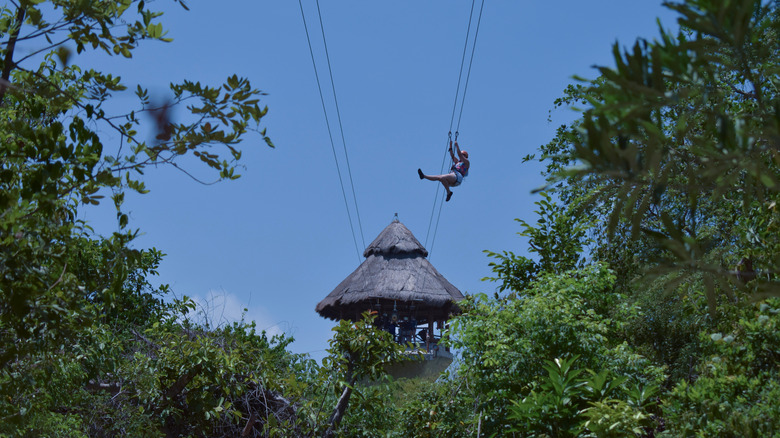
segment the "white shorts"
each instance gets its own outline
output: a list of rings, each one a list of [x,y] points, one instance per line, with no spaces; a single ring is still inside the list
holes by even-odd
[[[457,171],[453,170],[452,173],[456,178],[456,182],[453,184],[451,184],[452,187],[456,187],[460,185],[463,181],[464,178],[462,174]]]

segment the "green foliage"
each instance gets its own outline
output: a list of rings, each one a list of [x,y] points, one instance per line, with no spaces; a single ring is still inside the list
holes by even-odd
[[[361,320],[354,322],[347,320],[342,320],[333,328],[334,336],[329,342],[328,356],[323,359],[323,366],[331,367],[338,373],[349,377],[345,378],[342,383],[347,383],[352,380],[356,381],[365,379],[374,380],[382,377],[385,373],[385,367],[402,359],[405,350],[404,346],[395,342],[389,332],[380,329],[373,324],[377,315],[366,311],[361,316]]]
[[[608,315],[622,322],[608,338],[622,341],[654,362],[669,368],[668,391],[657,393],[663,401],[662,419],[668,436],[777,436],[776,408],[766,401],[776,397],[778,377],[775,367],[780,341],[772,330],[769,302],[764,302],[757,317],[752,304],[777,293],[778,248],[777,229],[778,172],[777,149],[780,139],[780,69],[777,61],[780,51],[780,9],[777,3],[754,0],[723,2],[690,0],[666,5],[680,13],[682,29],[676,36],[662,30],[657,41],[640,40],[623,51],[617,43],[613,49],[615,68],[599,67],[600,78],[569,87],[555,106],[580,106],[583,115],[569,126],[560,126],[553,140],[541,148],[549,187],[566,205],[595,220],[591,231],[594,241],[591,256],[615,269],[622,304]],[[588,429],[597,436],[641,434],[626,403],[608,400],[595,402],[581,412],[588,417]]]
[[[583,416],[589,418],[583,425],[585,429],[589,431],[591,435],[599,438],[637,436],[644,436],[646,431],[654,429],[653,425],[648,414],[630,406],[629,404],[621,400],[609,400],[601,402],[593,402],[591,407],[582,412]]]
[[[396,397],[397,384],[384,380],[367,386],[361,386],[350,401],[349,414],[345,417],[340,429],[338,436],[346,438],[357,438],[390,437],[403,436],[396,433],[399,410],[404,401],[401,397]]]
[[[256,130],[267,110],[258,106],[260,91],[252,88],[247,81],[232,75],[221,88],[212,88],[187,80],[171,86],[172,100],[164,106],[150,106],[148,93],[137,85],[138,105],[118,114],[107,113],[108,100],[127,89],[120,77],[111,73],[83,69],[73,63],[68,48],[75,46],[76,53],[93,50],[130,57],[143,40],[168,41],[158,19],[161,14],[148,9],[144,1],[66,1],[13,3],[0,8],[0,61],[3,65],[0,92],[0,264],[4,274],[0,279],[0,366],[15,357],[62,343],[87,323],[88,310],[80,306],[95,298],[112,306],[127,305],[119,297],[126,274],[141,255],[127,246],[138,232],[128,230],[128,216],[121,210],[125,190],[146,193],[141,177],[148,166],[169,165],[186,172],[178,163],[180,158],[190,153],[218,172],[220,179],[236,178],[235,167],[242,154],[236,147],[249,131]],[[117,211],[118,231],[106,241],[112,251],[104,254],[110,267],[101,279],[77,272],[79,240],[91,234],[88,225],[75,219],[80,205],[97,205],[109,192]],[[35,56],[20,57],[15,51],[17,39],[43,47]],[[188,104],[181,122],[170,119],[171,108]],[[105,144],[100,132],[115,132],[119,140],[116,144]],[[142,115],[150,114],[152,123],[141,122]],[[153,141],[143,140],[146,135],[156,136]],[[260,136],[272,145],[261,129]]]
[[[350,415],[346,416],[339,433],[344,437],[383,437],[394,438],[413,437],[429,438],[445,436],[453,438],[475,436],[477,424],[470,424],[470,406],[460,394],[459,381],[442,378],[434,382],[423,379],[401,379],[397,381],[382,381],[362,388],[350,405]]]
[[[374,326],[376,314],[366,310],[361,316],[361,320],[353,323],[347,320],[343,320],[333,328],[334,335],[330,342],[329,355],[323,359],[323,367],[333,370],[336,377],[336,383],[333,387],[341,395],[329,419],[330,424],[325,432],[324,436],[328,437],[333,436],[347,410],[352,393],[359,381],[374,381],[386,377],[386,367],[401,360],[412,360],[404,355],[405,347],[395,342],[391,334]]]
[[[548,373],[547,379],[543,380],[538,392],[534,390],[520,402],[515,401],[510,409],[509,418],[517,423],[511,431],[523,431],[532,436],[574,436],[578,434],[579,425],[576,419],[578,408],[577,400],[582,392],[581,388],[585,383],[576,379],[582,370],[572,370],[571,365],[577,360],[576,356],[568,360],[565,359],[547,363],[544,368]]]
[[[129,89],[117,74],[78,67],[77,55],[90,50],[129,58],[144,40],[170,41],[157,13],[143,1],[58,1],[18,1],[0,7],[0,227],[0,383],[0,434],[31,436],[158,436],[175,431],[198,430],[201,435],[227,414],[245,416],[230,405],[271,372],[256,370],[258,359],[288,371],[298,359],[277,351],[290,341],[254,335],[254,327],[242,323],[231,330],[209,330],[181,323],[190,303],[164,301],[168,286],[153,288],[148,277],[155,275],[163,253],[133,249],[129,246],[139,231],[129,229],[128,216],[122,210],[125,191],[146,192],[142,177],[148,166],[169,165],[190,174],[180,163],[183,156],[196,156],[221,179],[236,179],[235,169],[242,152],[236,146],[254,130],[270,146],[274,146],[258,125],[268,110],[259,106],[260,91],[235,75],[216,89],[188,79],[172,84],[169,102],[157,106],[141,84],[135,85],[137,104],[114,110],[109,100]],[[95,236],[88,224],[76,219],[81,206],[98,204],[108,195],[116,209],[118,231],[107,237]],[[39,48],[30,56],[17,54],[16,42]],[[169,117],[174,107],[187,107],[178,121]],[[116,142],[108,142],[106,133],[115,133]]]
[[[605,369],[598,373],[588,370],[589,378],[578,377],[582,374],[582,369],[573,369],[577,356],[570,359],[557,359],[547,362],[544,367],[548,375],[521,401],[514,401],[508,417],[516,423],[511,430],[515,432],[521,432],[528,436],[548,436],[559,437],[592,436],[603,437],[640,436],[647,430],[655,429],[649,410],[654,407],[654,403],[647,400],[658,391],[656,386],[639,385],[631,387],[623,386],[628,377],[611,377],[609,371]]]
[[[600,67],[601,78],[583,87],[568,90],[566,102],[587,100],[587,108],[578,122],[560,131],[544,156],[553,159],[547,169],[572,185],[556,185],[566,199],[578,199],[590,213],[605,220],[602,237],[613,243],[610,263],[632,253],[620,250],[627,241],[639,242],[640,247],[654,246],[644,257],[663,269],[685,275],[703,272],[710,313],[717,307],[717,294],[724,293],[731,296],[733,287],[727,282],[734,264],[743,257],[755,257],[759,268],[776,272],[776,256],[737,236],[748,236],[773,249],[775,240],[763,227],[774,220],[773,208],[780,187],[775,152],[780,134],[780,78],[777,65],[780,12],[776,2],[746,1],[723,3],[692,0],[668,5],[681,14],[682,31],[676,36],[662,31],[658,41],[639,40],[624,53],[614,45],[615,68]],[[737,219],[759,217],[756,222],[746,229]],[[765,293],[775,289],[772,277],[761,283]],[[564,164],[579,165],[562,171]]]
[[[474,436],[478,424],[471,423],[471,407],[461,391],[463,382],[457,379],[450,379],[442,378],[434,383],[413,381],[395,398],[402,403],[402,408],[398,416],[400,424],[397,424],[397,436],[401,437],[416,436],[430,438],[444,436],[456,438]]]
[[[584,237],[588,226],[587,222],[574,214],[574,210],[556,205],[548,193],[541,193],[543,199],[534,203],[539,207],[535,212],[539,217],[535,228],[524,221],[518,219],[524,229],[519,235],[529,238],[530,252],[539,254],[539,271],[547,273],[560,273],[582,267],[581,254],[584,246],[588,243]]]
[[[491,258],[499,260],[488,264],[497,277],[485,277],[481,279],[484,281],[498,282],[496,298],[500,292],[524,290],[537,277],[539,269],[538,264],[531,259],[523,256],[519,256],[510,251],[504,251],[501,253],[485,250],[484,252]]]
[[[24,431],[24,437],[44,436],[54,438],[88,438],[87,434],[83,432],[86,428],[80,418],[75,416],[50,412],[32,415],[30,422],[31,427]]]
[[[701,373],[693,382],[681,381],[672,391],[664,407],[670,434],[674,436],[744,436],[749,437],[776,436],[780,430],[780,413],[776,401],[780,393],[779,364],[780,354],[780,337],[778,330],[780,319],[779,302],[775,299],[757,306],[745,306],[741,315],[731,331],[725,335],[721,333],[702,334],[701,341],[709,357],[699,368]]]
[[[91,436],[160,436],[164,434],[208,434],[212,436],[234,436],[242,430],[252,415],[262,414],[260,426],[275,420],[278,428],[295,422],[290,403],[278,395],[281,391],[293,392],[295,381],[310,379],[315,371],[305,358],[290,353],[285,349],[293,339],[281,337],[269,338],[263,333],[257,335],[254,324],[239,323],[217,328],[190,322],[186,317],[195,307],[189,299],[165,303],[154,296],[159,292],[151,289],[147,275],[152,275],[159,262],[159,252],[142,252],[137,265],[130,267],[123,285],[122,306],[117,308],[101,300],[101,294],[88,294],[82,307],[91,311],[90,324],[83,327],[56,350],[46,350],[17,359],[6,366],[0,376],[0,415],[3,419],[0,432],[12,435]],[[88,277],[97,284],[112,278],[99,268],[105,266],[106,242],[84,241],[80,247],[78,275]]]
[[[517,256],[513,252],[505,251],[501,254],[486,250],[487,255],[499,261],[488,264],[497,276],[482,279],[499,283],[498,292],[503,292],[507,290],[518,291],[526,289],[536,277],[542,273],[561,273],[582,266],[581,254],[584,246],[587,245],[586,232],[589,226],[584,220],[576,215],[574,209],[559,206],[553,200],[550,194],[542,192],[542,200],[535,202],[539,209],[535,211],[539,218],[535,227],[520,219],[516,219],[522,226],[524,230],[516,234],[529,239],[529,252],[539,254],[539,261],[534,261],[523,256]]]
[[[483,428],[491,433],[507,433],[507,401],[537,393],[530,400],[542,410],[550,409],[553,393],[538,390],[545,376],[549,377],[550,367],[543,364],[557,358],[568,363],[576,356],[581,369],[607,370],[619,378],[625,377],[638,384],[658,385],[664,378],[662,370],[618,340],[617,335],[622,329],[622,322],[610,318],[611,311],[620,307],[620,296],[611,289],[615,279],[611,272],[602,265],[593,265],[577,271],[543,275],[528,289],[518,292],[519,298],[512,300],[491,300],[482,295],[470,297],[462,304],[463,314],[451,320],[450,341],[454,347],[461,350],[461,362],[458,369],[458,377],[467,381],[480,410],[485,412]]]

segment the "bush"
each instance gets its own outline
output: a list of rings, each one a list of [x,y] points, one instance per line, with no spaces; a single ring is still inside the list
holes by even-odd
[[[484,412],[483,429],[486,433],[506,433],[513,423],[508,418],[509,400],[523,400],[534,405],[524,419],[533,417],[550,425],[556,422],[549,414],[550,374],[550,361],[556,360],[569,361],[576,357],[578,372],[588,369],[609,373],[614,378],[626,378],[633,384],[656,386],[664,379],[663,370],[633,350],[628,344],[617,341],[615,334],[623,323],[610,318],[608,313],[618,306],[620,298],[612,289],[615,278],[606,266],[595,264],[580,270],[542,276],[521,294],[520,298],[507,300],[492,300],[483,295],[471,297],[463,306],[464,312],[451,322],[450,342],[461,351],[462,359],[458,373],[472,393],[477,407],[474,412]],[[563,416],[577,417],[591,399],[583,398],[584,403]],[[574,421],[578,424],[587,420],[583,417]]]
[[[710,354],[699,369],[701,374],[692,382],[682,381],[674,387],[664,405],[664,412],[669,430],[667,436],[733,437],[757,437],[780,436],[780,387],[778,362],[780,358],[780,335],[777,330],[780,319],[780,300],[774,299],[757,306],[746,306],[743,310],[744,315],[739,319],[731,333],[725,335],[718,333],[701,336],[702,348]]]

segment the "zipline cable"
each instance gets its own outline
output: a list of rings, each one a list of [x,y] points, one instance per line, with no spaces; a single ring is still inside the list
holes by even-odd
[[[469,65],[463,92],[461,95],[461,105],[455,132],[455,141],[457,141],[458,134],[464,106],[466,93],[469,81],[478,35],[481,22],[482,13],[484,8],[484,0],[482,0],[473,42]],[[436,237],[441,214],[443,202],[440,202],[440,205],[433,236],[431,244],[432,249]],[[472,6],[472,12],[473,10],[473,4]]]
[[[463,68],[465,61],[473,16],[474,7],[476,0],[472,0],[472,2],[462,56],[455,96],[451,118],[449,132],[449,137],[444,153],[440,170],[440,175],[444,172],[446,160],[448,154],[449,140],[451,140],[451,133],[455,114],[457,107],[458,99],[462,77]],[[437,202],[441,199],[439,196],[440,186],[437,184],[436,190],[425,241],[425,247],[428,248],[428,240],[430,233]],[[428,250],[430,257],[433,242]]]
[[[356,215],[359,227],[361,239],[364,248],[366,247],[356,196],[346,144],[344,133],[336,92],[328,49],[325,37],[323,21],[320,9],[319,0],[316,0],[317,9],[321,30],[328,68],[333,94],[338,123],[344,152],[346,160],[346,164],[356,212]]]
[[[484,0],[482,0],[479,14],[477,24],[475,31],[474,41],[472,45],[472,48],[469,65],[462,95],[461,96],[461,106],[455,133],[455,140],[457,140],[458,133],[462,115],[464,106],[467,89],[469,82],[471,70],[473,64],[473,60],[479,31],[481,22],[482,14],[484,7]]]
[[[464,64],[465,64],[465,58],[467,51],[468,43],[473,15],[474,8],[476,0],[472,0],[472,4],[469,17],[469,22],[467,28],[466,39],[465,39],[458,79],[452,113],[451,118],[449,130],[451,133],[456,109],[457,108],[458,98],[460,94],[460,88]],[[463,101],[461,101],[461,110],[462,112]],[[457,129],[456,131],[456,141],[457,139]],[[472,62],[473,60],[473,54],[472,56]],[[470,66],[469,69],[470,72]]]
[[[315,73],[315,75],[326,123],[332,150],[344,201],[347,212],[349,223],[359,263],[361,254],[358,246],[353,223],[341,172],[339,166],[331,129],[318,72],[313,51],[307,24],[305,18],[304,10],[302,4],[302,0],[299,0],[299,4],[306,35],[308,45]]]
[[[482,0],[477,21],[466,78],[462,94],[460,92],[460,85],[465,61],[474,9],[476,0],[472,0],[472,3],[462,57],[454,103],[452,112],[447,144],[442,162],[441,173],[444,172],[446,160],[449,149],[449,143],[451,139],[452,128],[459,95],[461,101],[459,114],[455,132],[455,142],[459,133],[459,128],[465,103],[465,98],[473,62],[485,0]],[[443,203],[444,194],[440,197],[438,196],[439,188],[437,184],[437,190],[429,222],[428,232],[426,235],[426,248],[435,209],[437,200],[439,201],[439,209],[430,246],[428,249],[430,258],[438,229]]]
[[[436,192],[434,197],[434,201],[432,207],[428,228],[426,234],[426,238],[424,246],[428,248],[428,240],[429,237],[437,201],[441,199],[439,196],[440,184],[436,184]],[[442,171],[439,172],[442,174],[445,163],[447,151],[445,149],[445,155],[442,160],[442,166],[441,164]],[[429,257],[433,248],[429,248]]]

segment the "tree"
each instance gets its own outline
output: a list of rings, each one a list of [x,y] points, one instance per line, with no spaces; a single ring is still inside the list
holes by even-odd
[[[231,76],[220,87],[209,87],[189,78],[170,85],[171,99],[166,105],[154,105],[141,83],[132,85],[138,103],[109,113],[109,100],[129,89],[115,72],[81,68],[73,62],[86,51],[130,58],[144,41],[169,42],[159,16],[144,0],[85,1],[65,0],[19,0],[0,7],[0,231],[0,391],[5,397],[9,391],[45,387],[47,375],[32,373],[29,379],[19,379],[19,369],[61,370],[54,374],[77,386],[82,380],[77,340],[97,340],[104,331],[115,342],[123,342],[110,325],[96,326],[94,322],[121,321],[130,327],[144,327],[149,320],[170,311],[159,298],[166,290],[151,291],[144,279],[153,272],[161,254],[156,251],[139,251],[128,246],[138,232],[130,228],[122,206],[126,190],[146,194],[142,176],[149,166],[167,165],[191,175],[180,159],[191,155],[216,173],[216,180],[237,179],[236,166],[242,155],[238,145],[253,131],[269,146],[273,144],[259,124],[268,110],[259,106],[262,93],[243,78]],[[94,236],[88,224],[76,219],[79,208],[100,203],[108,195],[116,208],[118,231],[108,238]],[[7,412],[5,404],[0,424],[17,424],[25,419],[25,408],[17,404],[15,412]],[[36,48],[31,54],[21,56],[17,48],[21,42]],[[185,107],[184,115],[176,121],[170,117],[172,107]],[[73,361],[73,368],[58,368],[57,361]],[[111,132],[116,141],[106,141],[105,132]]]
[[[772,400],[777,391],[777,368],[772,356],[779,343],[773,334],[776,299],[766,297],[778,294],[778,157],[780,142],[780,71],[777,57],[780,53],[780,3],[752,0],[725,2],[690,0],[666,5],[680,13],[681,30],[676,36],[662,30],[658,41],[639,40],[625,51],[617,43],[614,47],[615,68],[599,67],[600,78],[569,87],[556,105],[584,105],[582,116],[569,126],[562,126],[553,140],[542,148],[550,190],[567,204],[594,218],[592,258],[606,263],[619,275],[614,289],[628,299],[620,304],[631,311],[611,316],[623,327],[613,335],[654,362],[668,367],[667,391],[660,394],[667,436],[692,435],[751,436],[776,432]],[[556,386],[540,384],[541,391],[513,406],[512,413],[526,431],[548,426],[536,418],[555,397]],[[589,431],[607,437],[607,419],[621,412],[600,401],[587,409]],[[567,377],[559,365],[559,378]]]
[[[330,342],[329,354],[323,362],[325,366],[333,369],[337,376],[336,391],[341,391],[341,395],[328,421],[328,426],[322,437],[330,438],[334,436],[342,419],[346,412],[352,394],[356,384],[362,380],[374,381],[386,375],[386,366],[390,365],[403,359],[404,347],[394,341],[389,333],[378,328],[373,325],[376,315],[368,312],[363,312],[361,320],[354,323],[343,319],[334,329],[334,336]]]
[[[217,171],[219,179],[236,179],[235,166],[242,154],[236,145],[251,131],[256,131],[267,109],[258,107],[260,91],[252,88],[247,80],[233,76],[217,89],[189,80],[171,85],[172,101],[163,107],[150,105],[149,93],[139,84],[135,88],[139,106],[115,115],[106,112],[107,101],[127,89],[120,77],[112,73],[83,69],[71,62],[72,46],[77,54],[92,50],[130,58],[143,40],[169,41],[158,18],[161,14],[148,8],[144,1],[20,1],[0,8],[0,60],[2,67],[0,90],[0,265],[4,274],[0,280],[0,367],[30,347],[26,342],[67,336],[70,324],[78,324],[86,314],[75,305],[87,291],[68,262],[78,246],[74,240],[90,234],[88,225],[74,219],[80,205],[98,204],[109,193],[116,208],[120,231],[109,238],[120,257],[138,258],[138,253],[126,248],[137,232],[128,230],[128,216],[121,211],[125,191],[147,192],[141,178],[146,167],[163,164],[185,171],[177,162],[189,153]],[[118,262],[115,278],[104,295],[117,294],[126,275]],[[41,47],[31,55],[21,56],[15,51],[20,40]],[[186,105],[188,114],[179,121],[169,120],[170,107]],[[105,144],[99,132],[112,129],[119,137],[118,144]],[[143,138],[151,129],[156,137],[150,142]],[[151,122],[141,120],[144,113],[154,116]],[[263,129],[259,136],[272,146]]]
[[[606,220],[605,237],[617,248],[629,241],[658,248],[651,256],[655,265],[685,275],[702,275],[711,314],[715,313],[720,290],[734,300],[733,287],[727,280],[735,276],[734,266],[744,257],[763,274],[759,285],[763,293],[778,293],[774,275],[779,266],[775,228],[777,223],[776,203],[779,189],[777,151],[780,146],[780,78],[777,60],[780,53],[780,8],[776,2],[749,0],[724,3],[695,0],[666,4],[680,13],[681,32],[675,36],[662,30],[659,41],[638,40],[629,51],[622,52],[616,43],[613,50],[616,68],[599,67],[600,78],[570,92],[568,98],[588,101],[588,108],[576,123],[560,132],[545,156],[558,156],[552,164],[569,163],[579,165],[564,171],[552,170],[580,187],[577,191],[591,211]]]
[[[457,374],[474,410],[471,421],[480,421],[485,434],[507,435],[510,430],[546,432],[551,436],[573,436],[558,429],[567,423],[567,430],[581,429],[588,418],[582,411],[591,402],[607,400],[605,395],[594,395],[575,388],[565,394],[551,390],[564,391],[557,379],[561,379],[579,387],[589,385],[594,388],[603,388],[609,381],[622,379],[634,387],[654,387],[663,380],[663,371],[621,339],[625,316],[633,310],[621,303],[623,297],[614,290],[615,276],[603,264],[593,264],[578,270],[543,274],[523,290],[514,291],[519,298],[511,300],[490,299],[485,294],[472,296],[460,304],[464,312],[450,322],[449,340],[461,353]],[[593,370],[598,379],[593,376],[582,381],[575,381],[575,377],[587,369]],[[611,394],[612,399],[631,400],[632,394]],[[567,365],[562,368],[556,360],[564,361]]]
[[[523,256],[518,256],[510,251],[505,251],[501,254],[486,250],[488,256],[499,261],[488,264],[498,276],[482,278],[489,281],[499,282],[498,293],[508,290],[518,292],[527,289],[538,276],[547,273],[562,273],[584,265],[581,257],[584,248],[588,243],[586,236],[587,231],[590,226],[577,212],[575,208],[556,204],[551,195],[543,191],[541,200],[534,203],[539,207],[535,212],[539,217],[535,227],[520,219],[515,219],[525,228],[518,235],[529,238],[529,252],[539,254],[539,260],[535,261]]]

